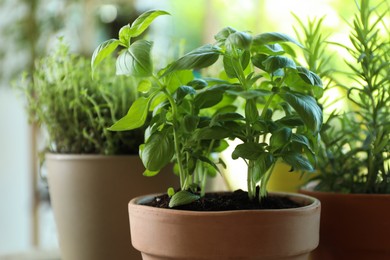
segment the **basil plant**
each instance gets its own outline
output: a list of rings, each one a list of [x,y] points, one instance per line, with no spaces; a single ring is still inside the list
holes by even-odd
[[[186,204],[198,199],[205,194],[204,189],[207,176],[215,173],[218,169],[217,164],[223,162],[214,158],[213,154],[224,150],[228,144],[225,139],[238,139],[242,141],[235,149],[232,155],[233,159],[242,158],[247,164],[248,194],[251,199],[267,196],[266,187],[274,166],[279,160],[283,160],[297,170],[314,171],[315,151],[322,122],[322,112],[316,101],[315,97],[322,94],[321,80],[316,74],[296,64],[287,52],[292,53],[292,48],[285,43],[301,45],[288,36],[277,33],[267,33],[253,36],[246,32],[241,32],[229,27],[222,30],[215,37],[216,43],[208,44],[191,51],[162,69],[154,71],[151,56],[152,43],[145,40],[129,41],[144,31],[157,16],[168,14],[164,11],[154,10],[145,13],[135,20],[133,24],[124,26],[119,32],[119,39],[112,39],[102,43],[95,51],[92,58],[93,69],[106,57],[122,46],[116,64],[117,74],[137,76],[143,78],[138,87],[141,96],[132,104],[127,114],[109,129],[116,131],[124,131],[141,127],[146,123],[148,127],[145,136],[145,143],[140,146],[140,156],[146,169],[144,175],[153,176],[171,161],[176,163],[180,180],[181,190],[175,193],[171,187],[167,192],[171,196],[170,207]],[[214,65],[218,60],[222,60],[223,68],[222,76],[204,79],[194,78],[194,71]],[[256,185],[260,185],[260,192],[256,192]]]

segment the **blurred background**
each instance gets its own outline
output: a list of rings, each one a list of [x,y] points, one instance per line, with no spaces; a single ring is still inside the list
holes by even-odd
[[[197,0],[190,1],[174,0],[9,0],[0,0],[0,159],[0,256],[15,252],[24,252],[34,250],[58,251],[58,243],[46,185],[40,178],[39,162],[36,158],[36,151],[40,149],[41,141],[36,138],[37,129],[29,124],[25,110],[25,101],[19,91],[12,87],[12,83],[22,71],[29,71],[33,69],[34,60],[49,53],[59,37],[63,37],[65,42],[71,46],[71,50],[89,57],[100,42],[117,36],[119,28],[135,19],[142,12],[149,9],[163,9],[173,14],[153,23],[148,35],[155,42],[154,51],[162,60],[177,55],[178,46],[187,46],[179,52],[185,52],[187,48],[194,48],[206,42],[213,42],[212,37],[223,27],[230,26],[240,30],[249,30],[256,34],[269,31],[277,31],[294,35],[293,25],[297,23],[291,13],[294,13],[304,21],[311,17],[325,17],[324,24],[326,30],[332,31],[331,41],[346,42],[348,39],[347,33],[348,28],[344,20],[349,21],[355,9],[354,0],[343,1],[333,0]]]

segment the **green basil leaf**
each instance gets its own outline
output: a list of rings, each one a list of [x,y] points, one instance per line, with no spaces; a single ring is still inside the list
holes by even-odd
[[[323,119],[322,111],[313,97],[294,92],[287,92],[280,95],[290,106],[294,108],[294,109],[308,128],[315,133],[319,132],[321,128]]]
[[[237,31],[229,35],[227,39],[225,44],[228,46],[228,45],[232,45],[240,49],[245,50],[249,50],[252,42],[252,37],[249,33]]]
[[[213,126],[209,127],[205,127],[198,129],[194,132],[193,138],[196,140],[217,140],[226,138],[230,136],[230,132],[228,129],[218,126]]]
[[[144,79],[146,80],[141,80],[138,85],[137,87],[137,91],[142,93],[146,93],[149,92],[152,86],[152,85],[151,81]]]
[[[165,75],[164,80],[165,78],[165,84],[170,93],[174,93],[180,86],[188,85],[187,83],[191,81],[194,77],[192,71],[188,70],[183,70],[179,71],[175,71],[171,73]]]
[[[192,133],[197,127],[199,122],[199,118],[198,116],[190,115],[185,115],[183,119],[183,123],[185,131],[188,133]]]
[[[247,100],[245,107],[245,116],[249,123],[251,123],[251,124],[257,121],[259,116],[258,110],[256,104],[256,100],[254,99],[249,99],[251,100]]]
[[[155,176],[160,172],[158,171],[151,171],[147,169],[146,169],[143,174],[143,176],[147,177],[151,177]]]
[[[292,166],[294,170],[298,170],[307,171],[311,172],[315,170],[314,168],[309,161],[309,160],[302,156],[301,154],[292,152],[285,153],[287,154],[282,155],[282,159],[288,164]]]
[[[289,143],[291,139],[292,134],[292,130],[290,128],[284,127],[280,129],[279,129],[273,133],[270,139],[270,144],[274,149],[278,149],[281,148]]]
[[[260,46],[261,45],[270,44],[280,42],[289,42],[293,43],[302,48],[304,48],[304,46],[302,45],[297,41],[293,38],[288,35],[281,33],[273,32],[269,32],[271,33],[263,33],[258,35],[253,38],[253,46],[256,47]]]
[[[163,76],[177,70],[185,70],[200,69],[209,66],[213,64],[217,61],[220,54],[220,50],[218,47],[211,45],[205,45],[198,48],[188,53],[171,64],[164,73]]]
[[[228,121],[243,120],[244,118],[241,114],[233,112],[230,112],[226,113],[221,113],[217,114],[211,118],[210,126],[219,125],[220,123]]]
[[[118,56],[116,64],[116,71],[117,75],[131,75],[137,77],[147,77],[152,75],[153,65],[152,67],[151,53],[152,43],[148,41],[144,40],[139,40],[134,43],[127,49]]]
[[[169,207],[171,208],[183,205],[186,205],[191,203],[200,199],[200,196],[192,193],[188,191],[182,190],[183,191],[176,192],[171,198],[169,203]]]
[[[123,131],[132,130],[141,127],[145,123],[147,116],[151,97],[147,98],[143,97],[140,97],[132,104],[127,114],[122,118],[115,123],[109,128],[108,129],[112,131]]]
[[[111,39],[102,43],[94,50],[91,61],[91,67],[93,72],[99,64],[107,57],[113,53],[118,46],[119,45],[119,41],[116,39]]]
[[[146,169],[152,172],[159,171],[170,162],[174,154],[174,148],[173,139],[171,135],[171,131],[168,129],[163,129],[165,130],[155,132],[149,137],[140,153],[141,159]]]
[[[122,44],[124,46],[127,48],[130,46],[131,34],[131,32],[130,25],[124,25],[119,31],[119,40]]]
[[[196,90],[193,88],[189,86],[180,86],[176,91],[176,102],[179,103],[184,99],[186,95],[194,95],[196,94]]]
[[[231,27],[226,27],[224,28],[216,34],[214,38],[219,42],[222,43],[224,43],[229,36],[230,35],[238,31]]]
[[[269,56],[263,63],[265,71],[270,72],[268,73],[273,73],[279,69],[288,68],[296,69],[296,65],[294,61],[284,56]]]
[[[267,144],[259,143],[244,143],[236,146],[236,147],[232,154],[232,158],[235,159],[241,158],[251,160],[257,160],[264,151],[264,146]]]
[[[260,155],[257,159],[253,161],[254,165],[253,172],[253,178],[256,183],[260,181],[261,179],[267,172],[271,167],[274,164],[275,160],[272,154],[268,152],[264,152],[260,154]]]
[[[159,16],[164,15],[169,15],[169,13],[165,11],[161,10],[151,10],[142,14],[132,23],[130,28],[129,35],[132,37],[136,37],[143,33],[149,26],[153,21],[153,20]]]

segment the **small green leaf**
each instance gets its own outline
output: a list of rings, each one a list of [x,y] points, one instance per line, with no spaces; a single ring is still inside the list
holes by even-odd
[[[312,153],[314,153],[310,145],[310,143],[307,137],[303,135],[297,134],[292,134],[291,138],[291,142],[296,143],[298,143],[304,146],[309,151]]]
[[[201,92],[196,95],[194,99],[194,105],[198,108],[200,109],[205,108],[212,107],[220,102],[223,98],[223,92],[220,90],[211,89],[207,89],[207,90]]]
[[[148,41],[144,40],[139,40],[134,43],[126,50],[119,55],[117,59],[116,66],[116,71],[117,75],[131,75],[137,77],[146,77],[152,75],[153,65],[152,67],[151,53],[152,43]]]
[[[108,129],[112,131],[123,131],[132,130],[141,127],[145,122],[147,117],[148,111],[149,106],[151,98],[140,97],[132,104],[127,114],[122,118],[115,123],[109,128]]]
[[[176,91],[176,102],[179,103],[183,100],[186,95],[194,95],[196,94],[196,90],[193,88],[189,86],[180,86]]]
[[[155,132],[149,137],[140,153],[141,159],[146,169],[152,172],[159,171],[170,162],[174,154],[174,150],[173,139],[168,129],[163,130]]]
[[[289,42],[293,43],[302,48],[305,48],[300,43],[293,38],[288,35],[280,33],[274,32],[270,32],[272,33],[263,33],[258,35],[253,38],[253,45],[254,47],[258,47],[259,45],[270,44],[280,42]]]
[[[229,36],[230,35],[233,33],[237,32],[237,30],[231,27],[225,27],[215,35],[215,39],[219,42],[224,43]]]
[[[290,115],[292,116],[287,116],[283,117],[275,122],[277,123],[286,126],[291,127],[295,127],[300,126],[304,124],[302,118],[296,115]]]
[[[277,44],[267,44],[260,46],[256,49],[256,52],[259,53],[270,55],[283,55],[285,52],[281,45]]]
[[[289,68],[296,69],[296,65],[294,61],[284,56],[269,56],[263,63],[265,71],[270,72],[268,73],[273,73],[279,69]]]
[[[238,48],[244,50],[249,50],[252,42],[252,37],[249,33],[237,31],[229,35],[227,39],[225,44],[228,46],[231,45],[233,45]]]
[[[145,93],[149,92],[150,88],[151,90],[152,85],[151,81],[147,80],[141,80],[138,85],[137,88],[138,92]]]
[[[183,119],[183,123],[185,131],[188,133],[192,133],[197,127],[199,122],[199,118],[198,116],[190,115],[185,115]]]
[[[119,41],[116,39],[111,39],[102,43],[94,50],[91,61],[91,67],[93,72],[99,64],[107,57],[113,53],[118,46],[119,45]]]
[[[167,191],[167,195],[170,197],[172,197],[175,193],[175,192],[174,188],[170,187],[169,187]]]
[[[282,159],[288,164],[292,166],[294,170],[300,170],[312,172],[314,169],[309,160],[302,156],[301,154],[292,152],[285,153],[287,154],[282,155]]]
[[[195,79],[191,81],[186,84],[186,85],[190,86],[196,90],[199,90],[204,88],[208,85],[206,81],[202,79]]]
[[[301,118],[305,124],[309,129],[315,133],[319,132],[321,128],[323,119],[322,112],[321,108],[318,105],[316,101],[313,97],[305,95],[295,92],[286,92],[285,94],[281,94],[281,97],[290,105],[291,105]]]
[[[130,46],[131,34],[131,32],[130,25],[124,25],[119,31],[119,40],[122,44],[124,46],[127,48]]]
[[[236,147],[232,154],[232,158],[235,159],[242,158],[250,160],[257,160],[264,151],[264,146],[267,144],[253,143],[244,143],[236,146]]]
[[[180,86],[188,85],[189,86],[187,83],[191,81],[194,77],[192,71],[190,70],[182,70],[178,71],[175,71],[171,73],[165,75],[164,78],[165,84],[170,93],[174,93]]]
[[[183,190],[176,193],[172,196],[170,201],[169,203],[169,207],[171,208],[183,205],[186,205],[191,203],[195,201],[200,199],[200,196],[192,193],[188,191]]]
[[[163,76],[177,70],[185,70],[200,69],[209,66],[213,64],[217,61],[220,54],[220,50],[218,47],[211,45],[205,45],[198,48],[188,53],[174,62],[168,67]]]
[[[147,177],[151,177],[155,176],[160,172],[158,171],[151,171],[147,169],[146,169],[143,174],[143,176]]]
[[[132,37],[136,37],[143,33],[149,26],[153,21],[153,20],[159,16],[164,15],[169,15],[169,13],[165,11],[161,10],[151,10],[142,14],[132,23],[130,28],[129,35]]]
[[[292,134],[292,130],[290,128],[284,127],[280,129],[279,129],[273,133],[270,139],[270,144],[273,148],[277,149],[281,148],[289,143],[291,139]]]
[[[253,172],[253,176],[254,180],[256,183],[259,182],[264,174],[268,173],[267,172],[275,162],[275,160],[272,154],[268,152],[264,152],[260,154],[260,155],[257,159],[253,161],[254,165]]]
[[[244,118],[241,114],[233,112],[229,112],[227,113],[220,113],[215,115],[212,119],[210,123],[210,126],[218,125],[220,123],[228,121],[243,120]]]
[[[226,138],[230,136],[230,132],[228,129],[218,126],[213,126],[209,127],[205,127],[198,129],[194,132],[193,138],[196,140],[213,140],[211,139],[217,140]]]
[[[257,121],[259,116],[258,110],[256,104],[256,100],[254,99],[248,99],[245,106],[245,116],[247,120],[247,122],[251,123],[251,124]]]

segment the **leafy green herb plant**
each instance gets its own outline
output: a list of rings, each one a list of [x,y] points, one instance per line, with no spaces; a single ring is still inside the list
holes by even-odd
[[[167,193],[172,195],[170,207],[189,203],[204,195],[205,176],[217,170],[217,161],[212,157],[213,153],[223,150],[227,145],[225,138],[239,139],[243,142],[235,148],[231,157],[244,159],[248,166],[248,195],[252,199],[266,196],[266,186],[275,164],[278,160],[284,160],[298,170],[312,171],[318,137],[322,122],[322,112],[313,96],[322,94],[321,80],[316,74],[300,66],[290,58],[284,48],[292,50],[286,43],[301,45],[287,35],[276,33],[269,33],[252,36],[246,32],[241,32],[229,27],[224,29],[215,36],[216,43],[202,46],[191,51],[162,69],[154,70],[151,59],[151,42],[144,40],[130,41],[134,37],[140,35],[157,16],[168,14],[164,11],[157,10],[144,13],[131,25],[126,25],[120,30],[118,39],[111,39],[98,46],[92,58],[92,67],[96,68],[99,63],[121,46],[116,66],[117,74],[133,75],[142,78],[138,89],[141,95],[133,104],[126,115],[109,129],[116,131],[123,131],[141,127],[145,122],[150,111],[152,115],[145,136],[145,142],[140,148],[140,156],[146,168],[145,175],[150,176],[154,175],[171,160],[175,161],[180,179],[181,191],[175,193],[171,188]],[[216,63],[222,57],[224,77],[203,79],[194,78],[192,71],[208,67]],[[240,106],[226,101],[243,104],[243,113],[239,113]],[[256,193],[256,186],[260,182],[260,193]],[[200,193],[194,193],[200,186]]]
[[[318,170],[319,174],[315,179],[319,181],[316,190],[350,193],[390,193],[390,49],[389,32],[384,22],[388,18],[389,10],[385,1],[375,7],[372,1],[363,0],[356,3],[357,11],[351,24],[349,38],[352,45],[348,46],[337,43],[332,43],[348,51],[350,58],[345,62],[351,71],[341,73],[332,79],[347,95],[345,110],[338,114],[333,112],[326,121],[321,133],[322,139],[318,155]],[[326,46],[325,41],[322,46]]]
[[[111,155],[116,154],[137,154],[139,145],[143,139],[143,133],[142,129],[125,133],[116,133],[108,131],[107,128],[119,119],[135,99],[137,94],[134,90],[135,81],[113,76],[113,60],[107,60],[95,74],[95,81],[91,81],[91,72],[89,59],[75,54],[71,54],[68,46],[61,40],[53,53],[36,61],[35,68],[32,75],[24,75],[21,87],[27,99],[27,106],[31,122],[35,123],[44,128],[48,135],[47,151],[55,153],[91,154]]]

